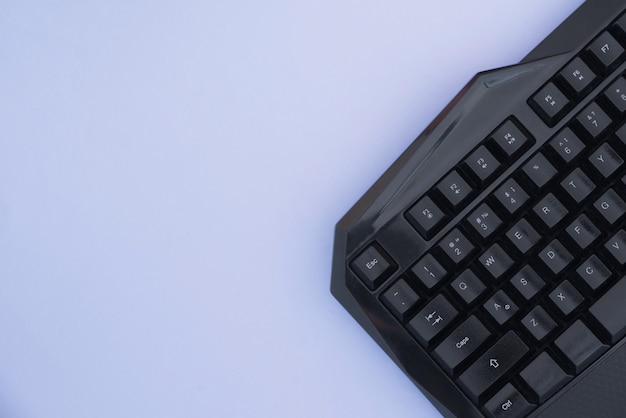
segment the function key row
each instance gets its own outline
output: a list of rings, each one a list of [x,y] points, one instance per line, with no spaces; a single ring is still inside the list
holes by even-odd
[[[564,66],[562,70],[529,99],[529,104],[548,126],[553,126],[564,117],[569,110],[581,101],[583,97],[605,77],[626,59],[626,51],[624,47],[626,43],[626,35],[625,29],[626,18],[622,16],[581,51],[581,53]],[[626,80],[620,79],[607,90],[607,97],[621,113],[626,112],[626,96],[622,97],[622,92],[626,92]]]
[[[524,150],[531,146],[534,140],[511,119],[506,121],[499,127],[485,140],[462,160],[460,164],[444,176],[442,180],[416,202],[405,214],[406,218],[424,239],[428,240],[442,230],[447,222],[462,210],[471,197],[478,193],[492,181],[498,173],[504,169],[505,163],[516,157]]]

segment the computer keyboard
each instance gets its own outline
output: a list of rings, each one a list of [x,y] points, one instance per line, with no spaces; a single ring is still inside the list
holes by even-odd
[[[331,286],[334,295],[446,417],[626,417],[626,158],[626,0],[588,0],[519,64],[478,74],[337,224]]]

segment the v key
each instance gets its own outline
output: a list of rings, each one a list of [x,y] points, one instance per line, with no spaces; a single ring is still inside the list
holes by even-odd
[[[605,245],[605,247],[617,262],[622,266],[626,265],[626,231],[620,229]]]

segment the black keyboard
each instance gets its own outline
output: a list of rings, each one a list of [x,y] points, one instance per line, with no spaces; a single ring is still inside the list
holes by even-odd
[[[477,74],[435,121],[420,135],[336,226],[331,292],[446,417],[626,417],[626,215],[626,0],[588,0],[518,65]]]

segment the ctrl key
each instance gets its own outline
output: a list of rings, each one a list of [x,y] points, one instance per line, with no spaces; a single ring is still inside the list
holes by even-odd
[[[534,405],[530,404],[517,390],[513,385],[509,383],[503,387],[500,391],[485,404],[485,411],[488,417],[493,418],[520,418],[525,416],[534,409]]]
[[[391,264],[390,258],[383,250],[372,244],[349,264],[352,269],[361,280],[370,290],[374,290],[394,272],[395,266]]]

